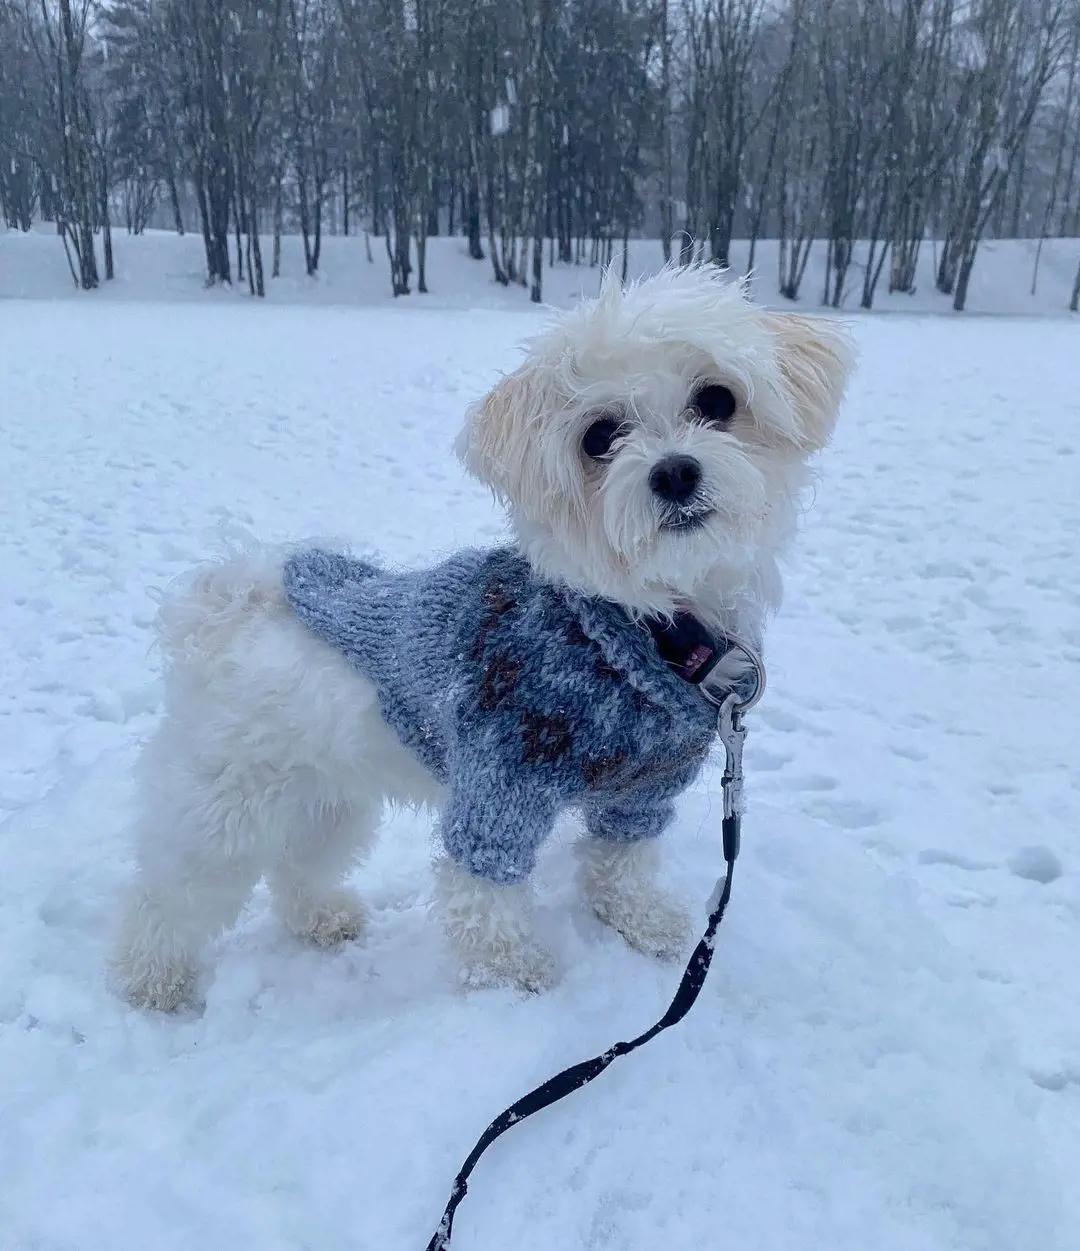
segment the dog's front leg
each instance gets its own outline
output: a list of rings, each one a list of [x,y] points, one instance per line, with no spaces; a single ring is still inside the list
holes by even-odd
[[[673,816],[673,805],[666,798],[648,801],[590,807],[585,813],[588,836],[577,842],[578,880],[586,900],[597,918],[621,934],[631,947],[655,958],[673,960],[684,954],[690,935],[690,918],[683,906],[657,883],[660,861],[656,838]]]
[[[453,791],[441,820],[441,837],[447,853],[436,866],[435,909],[462,968],[464,982],[471,987],[509,985],[532,991],[544,990],[554,982],[555,962],[550,952],[535,939],[533,929],[533,900],[529,880],[539,847],[555,818],[552,804],[541,795],[525,793],[489,777],[479,779],[467,794]]]

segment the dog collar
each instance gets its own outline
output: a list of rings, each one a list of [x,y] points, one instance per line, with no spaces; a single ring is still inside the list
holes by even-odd
[[[672,619],[650,618],[646,621],[660,656],[680,678],[699,688],[707,701],[719,707],[729,696],[733,696],[740,715],[755,705],[763,694],[765,685],[765,670],[759,652],[736,637],[725,635],[716,638],[690,612],[677,612]],[[733,652],[742,652],[750,663],[746,682],[722,693],[711,688],[707,682],[708,677],[722,660]]]
[[[677,612],[671,619],[649,618],[647,624],[661,658],[684,680],[694,685],[700,685],[734,645],[729,640],[717,641],[690,612]]]

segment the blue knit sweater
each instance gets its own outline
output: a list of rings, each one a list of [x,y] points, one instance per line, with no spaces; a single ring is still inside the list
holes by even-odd
[[[562,808],[579,807],[591,836],[627,842],[658,835],[673,816],[673,799],[698,776],[714,738],[716,714],[699,692],[661,659],[651,632],[611,602],[584,596],[539,580],[519,551],[503,548],[463,551],[428,571],[390,572],[361,560],[317,549],[293,554],[283,568],[286,597],[301,622],[344,655],[377,689],[382,715],[402,741],[449,790],[440,833],[448,854],[474,875],[504,884],[522,881],[532,872],[538,849]]]

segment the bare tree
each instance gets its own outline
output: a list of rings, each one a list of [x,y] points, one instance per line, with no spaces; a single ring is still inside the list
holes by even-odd
[[[775,106],[788,111],[779,131],[777,167],[778,179],[776,214],[778,240],[779,291],[787,300],[797,300],[824,207],[824,192],[819,167],[823,138],[819,121],[822,83],[819,68],[812,57],[804,52],[809,40],[809,5],[806,0],[795,0],[790,15],[792,44],[804,54],[794,60],[792,73],[788,83],[789,97]]]
[[[40,51],[31,36],[34,26],[33,12],[16,6],[16,0],[0,0],[0,212],[6,225],[26,231],[30,230],[36,214],[49,199],[45,156],[46,144],[45,135],[52,108],[42,67],[35,51]]]
[[[711,259],[724,266],[728,265],[737,209],[744,184],[743,165],[746,148],[762,117],[753,110],[751,86],[764,7],[763,0],[690,0],[687,13],[694,124],[691,134],[687,180],[687,233],[696,238],[708,238]]]
[[[953,308],[963,311],[978,247],[1013,165],[1029,131],[1043,93],[1061,57],[1065,0],[977,0],[967,30],[966,76],[971,86],[965,150],[960,164],[948,216],[948,225],[936,281],[940,291],[954,295]]]
[[[75,8],[69,0],[60,0],[55,9],[44,0],[24,0],[23,33],[33,48],[44,87],[49,130],[48,139],[38,159],[52,184],[53,207],[75,286],[88,290],[98,287],[99,277],[94,237],[100,210],[100,183],[94,149],[94,125],[87,83],[86,60],[89,44],[90,0],[81,0]]]
[[[824,203],[828,234],[823,302],[840,308],[859,230],[863,226],[862,207],[866,202],[882,144],[885,118],[880,115],[881,92],[877,89],[885,40],[881,36],[881,9],[876,0],[825,0],[815,32],[823,102],[825,162]]]
[[[1049,132],[1053,137],[1051,146],[1052,170],[1033,268],[1031,294],[1036,295],[1039,268],[1044,244],[1057,208],[1066,167],[1065,160],[1070,129],[1080,136],[1080,118],[1076,114],[1077,79],[1080,72],[1080,10],[1078,10],[1068,35],[1068,50],[1065,59],[1065,81],[1063,99],[1060,105],[1060,125]],[[1073,142],[1073,160],[1075,160],[1077,142]],[[1074,173],[1070,169],[1069,178],[1070,184]]]
[[[660,184],[660,227],[663,259],[666,264],[671,260],[671,245],[674,226],[674,160],[672,126],[672,82],[673,36],[670,17],[670,0],[660,0],[659,27],[660,73],[657,140],[659,152]]]
[[[925,242],[934,239],[936,283],[962,309],[981,239],[1017,233],[1037,238],[1035,285],[1045,238],[1080,233],[1080,15],[1076,0],[585,0],[0,0],[0,210],[6,223],[26,229],[38,218],[57,222],[77,285],[91,288],[111,273],[116,221],[134,232],[199,220],[209,284],[244,279],[254,295],[266,291],[261,235],[273,234],[272,278],[282,273],[284,236],[297,233],[309,275],[322,272],[327,233],[358,233],[383,236],[394,295],[428,289],[428,238],[459,233],[468,256],[490,262],[493,281],[543,298],[546,265],[608,265],[620,248],[624,278],[633,237],[660,233],[665,260],[681,225],[681,254],[730,263],[733,239],[749,238],[751,269],[762,237],[778,240],[778,291],[798,300],[815,249],[826,263],[822,299],[839,307],[854,285],[869,308],[884,274],[891,292],[913,292]]]

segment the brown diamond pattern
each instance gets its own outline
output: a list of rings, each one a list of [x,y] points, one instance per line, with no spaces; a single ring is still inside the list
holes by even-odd
[[[581,766],[582,774],[588,787],[592,789],[599,789],[619,775],[626,761],[628,755],[625,749],[620,748],[611,755],[592,756],[588,754],[583,755]]]
[[[510,658],[506,653],[497,652],[491,658],[484,670],[478,694],[478,702],[481,708],[487,711],[494,710],[507,699],[516,687],[521,668],[520,663]]]
[[[571,752],[573,744],[572,732],[567,718],[559,713],[548,715],[524,710],[521,716],[523,751],[522,758],[525,763],[545,762],[550,763],[566,758]]]
[[[482,599],[488,609],[481,619],[476,639],[470,653],[470,659],[480,660],[485,650],[488,634],[498,623],[500,617],[516,607],[516,602],[508,593],[502,583],[496,579],[489,582],[482,593]]]

